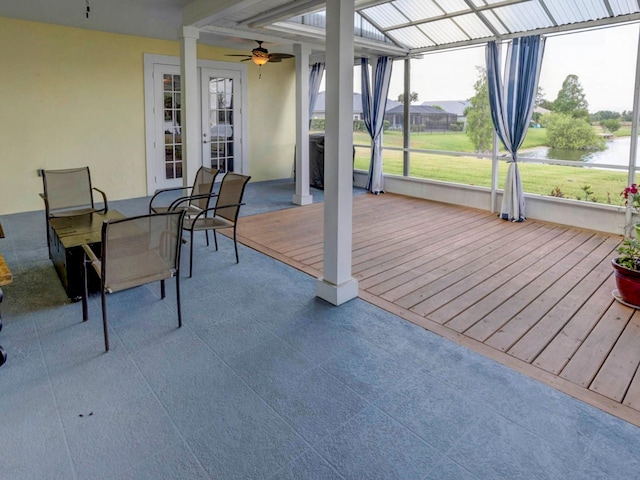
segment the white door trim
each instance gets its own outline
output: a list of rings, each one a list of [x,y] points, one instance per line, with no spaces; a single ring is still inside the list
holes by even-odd
[[[154,99],[154,88],[153,77],[154,65],[180,66],[180,57],[150,54],[144,54],[144,99],[145,121],[146,174],[147,182],[147,195],[153,195],[156,189],[156,159]],[[235,169],[238,173],[249,174],[247,134],[248,130],[248,98],[247,89],[248,69],[246,65],[241,63],[205,60],[197,60],[198,68],[204,68],[239,71],[241,76],[242,99],[241,104],[241,120],[240,125],[242,130],[241,139],[242,143],[241,154]],[[202,163],[202,157],[199,162]]]

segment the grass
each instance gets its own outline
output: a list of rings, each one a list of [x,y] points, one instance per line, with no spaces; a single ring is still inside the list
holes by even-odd
[[[519,163],[524,192],[548,196],[550,195],[622,206],[624,202],[619,193],[626,187],[627,175],[625,171],[606,170],[590,168],[527,163]],[[445,133],[414,133],[411,137],[411,148],[429,150],[467,152],[470,156],[455,156],[412,152],[410,158],[410,176],[415,177],[485,187],[491,187],[491,160],[473,156],[473,147],[466,134],[459,132]],[[403,174],[403,155],[401,151],[384,150],[384,173],[399,175]],[[521,148],[532,148],[546,145],[546,133],[544,129],[530,129]],[[355,169],[368,170],[370,154],[369,148],[356,148]],[[384,132],[384,145],[388,147],[402,147],[402,132]],[[369,145],[370,139],[366,132],[354,132],[354,144]],[[507,171],[507,163],[503,159],[499,163],[499,188],[503,188],[504,179]],[[617,131],[615,135],[622,136],[626,131]]]

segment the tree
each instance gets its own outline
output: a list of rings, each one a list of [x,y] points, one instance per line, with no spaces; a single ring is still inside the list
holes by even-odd
[[[410,103],[413,103],[418,102],[418,93],[416,92],[411,92],[409,98]],[[403,93],[398,96],[397,101],[403,104],[404,104],[404,93]]]
[[[621,115],[619,112],[613,111],[603,110],[605,111],[599,111],[594,114],[591,116],[591,120],[596,122],[600,122],[604,120],[613,119],[620,119]]]
[[[476,151],[481,153],[491,150],[493,143],[493,134],[494,132],[490,109],[486,69],[482,67],[476,67],[478,72],[478,77],[474,85],[475,94],[470,100],[470,104],[465,110],[465,115],[467,119],[467,127],[466,132],[473,144]]]
[[[626,111],[626,110],[622,112],[621,117],[621,121],[629,122],[633,121],[633,112],[631,111]]]
[[[587,120],[583,119],[575,118],[568,114],[553,112],[548,115],[547,134],[548,143],[551,148],[565,149],[600,150],[604,149],[604,140],[598,137]]]
[[[606,131],[613,133],[618,130],[620,129],[621,125],[619,120],[615,118],[610,118],[600,121],[600,126]]]
[[[588,103],[584,92],[577,75],[571,74],[565,78],[557,97],[553,103],[553,111],[556,112],[570,115],[575,118],[579,118],[588,119]]]

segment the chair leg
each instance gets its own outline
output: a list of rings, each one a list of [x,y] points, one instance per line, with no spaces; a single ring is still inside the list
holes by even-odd
[[[190,233],[190,263],[189,276],[191,279],[192,275],[193,257],[193,230],[191,230]]]
[[[85,253],[83,253],[83,261],[82,259],[83,268],[81,269],[82,275],[83,292],[82,299],[82,307],[83,321],[88,321],[88,291],[87,268],[87,258]]]
[[[236,236],[236,231],[235,224],[233,228],[234,238],[234,245],[235,249],[236,263],[239,263],[238,250]]]
[[[213,234],[215,246],[215,250],[218,251],[218,246],[217,239],[216,230],[213,230]]]
[[[210,244],[209,239],[208,230],[205,230],[206,241],[206,245],[209,246]]]
[[[176,290],[177,304],[178,320],[178,324],[179,328],[182,327],[181,303],[180,294],[180,285],[179,276],[179,272],[180,271],[176,272]]]
[[[164,299],[165,297],[165,292],[166,294],[165,287],[165,281],[163,278],[160,282],[161,290],[161,299]]]
[[[109,345],[108,326],[107,317],[106,298],[106,294],[105,289],[103,283],[101,286],[102,316],[103,318],[103,329],[105,345],[105,351],[108,352],[109,350]]]

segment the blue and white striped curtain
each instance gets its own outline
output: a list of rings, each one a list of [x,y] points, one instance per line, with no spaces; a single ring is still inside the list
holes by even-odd
[[[487,78],[492,120],[497,134],[505,148],[511,155],[504,190],[500,215],[503,219],[513,221],[523,221],[525,217],[525,202],[521,179],[517,162],[517,152],[525,138],[533,112],[544,51],[545,39],[537,35],[512,39],[507,51],[504,86],[500,77],[500,55],[495,41],[488,42],[486,52]]]
[[[375,68],[372,88],[369,79],[368,58],[361,58],[362,92],[362,106],[364,123],[371,137],[371,159],[367,186],[367,190],[375,194],[384,192],[382,161],[382,133],[388,93],[392,69],[392,62],[387,56],[379,57]]]
[[[313,65],[310,71],[309,80],[309,125],[311,125],[312,116],[315,106],[318,95],[321,82],[325,69],[325,63],[319,62]]]

